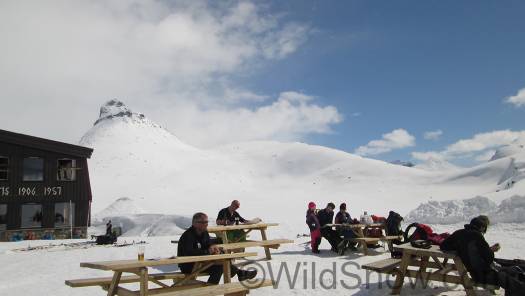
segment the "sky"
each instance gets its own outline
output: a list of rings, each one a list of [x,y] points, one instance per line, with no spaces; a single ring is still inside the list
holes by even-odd
[[[110,99],[117,98],[166,128],[185,142],[201,148],[209,148],[234,142],[258,140],[296,141],[326,146],[386,161],[399,160],[417,162],[432,160],[447,161],[460,165],[473,165],[488,160],[498,147],[517,141],[525,142],[525,22],[523,1],[352,1],[51,1],[0,1],[0,128],[68,142],[76,143],[97,119],[100,106]]]

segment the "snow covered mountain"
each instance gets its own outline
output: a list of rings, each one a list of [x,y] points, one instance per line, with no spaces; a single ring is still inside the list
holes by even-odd
[[[187,144],[142,114],[134,112],[118,100],[111,100],[101,107],[100,114],[93,127],[82,137],[80,144],[95,148],[90,164],[93,193],[93,212],[96,213],[109,206],[118,198],[124,196],[129,197],[137,208],[143,209],[143,213],[188,216],[197,211],[204,211],[212,217],[233,199],[241,200],[241,213],[248,218],[260,217],[268,221],[286,222],[285,226],[298,231],[303,230],[306,204],[315,200],[320,208],[330,201],[337,203],[346,201],[352,216],[359,216],[364,210],[382,215],[393,209],[404,215],[419,205],[431,201],[459,200],[483,196],[497,203],[512,196],[524,195],[525,189],[523,175],[525,155],[520,153],[502,157],[476,167],[467,169],[459,168],[432,171],[395,165],[376,160],[364,158],[338,150],[301,143],[259,142],[238,143],[207,150],[199,149]],[[108,216],[119,211],[110,207],[102,214]]]

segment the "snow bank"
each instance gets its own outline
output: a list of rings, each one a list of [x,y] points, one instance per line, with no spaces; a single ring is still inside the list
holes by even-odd
[[[437,201],[432,201],[422,204],[417,208],[413,210],[405,217],[405,221],[410,222],[417,222],[429,224],[450,224],[467,222],[474,217],[480,215],[488,215],[493,223],[521,223],[525,222],[525,196],[516,196],[501,201],[500,206],[486,197],[480,196],[474,198],[461,200]]]
[[[180,234],[191,225],[191,218],[178,215],[150,214],[145,213],[142,209],[135,204],[134,200],[126,197],[118,199],[106,208],[95,215],[93,219],[91,232],[100,234],[105,232],[105,225],[109,219],[114,227],[120,227],[122,231],[122,236],[163,236]]]

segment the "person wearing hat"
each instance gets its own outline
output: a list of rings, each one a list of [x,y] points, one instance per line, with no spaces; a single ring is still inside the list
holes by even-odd
[[[338,246],[339,254],[343,255],[344,251],[348,248],[352,250],[356,250],[356,242],[350,242],[349,239],[356,238],[357,236],[354,231],[350,228],[340,228],[339,234],[345,239],[339,244],[342,244]],[[353,220],[350,215],[347,211],[346,203],[341,203],[339,208],[340,208],[339,212],[336,215],[335,220],[335,224],[351,224]]]
[[[490,223],[488,216],[479,216],[472,219],[469,224],[466,224],[463,229],[455,231],[451,236],[444,240],[440,247],[444,251],[456,251],[475,282],[478,283],[499,286],[505,288],[505,295],[522,295],[518,293],[521,290],[520,283],[510,277],[501,268],[499,271],[494,263],[494,252],[499,251],[500,247],[498,243],[491,246],[487,243],[484,237]]]
[[[316,214],[316,205],[313,201],[308,204],[308,209],[306,213],[306,223],[310,229],[311,245],[312,252],[317,254],[320,253],[319,249],[320,241],[321,243],[321,238],[320,225],[319,220]]]

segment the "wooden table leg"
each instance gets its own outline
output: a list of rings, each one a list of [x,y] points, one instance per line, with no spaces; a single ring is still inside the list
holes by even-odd
[[[403,253],[401,264],[397,276],[396,274],[396,279],[391,294],[394,295],[399,295],[401,291],[404,281],[405,275],[411,259],[411,257],[410,253],[405,250]]]
[[[220,234],[222,240],[222,244],[227,244],[229,243],[227,235],[227,231],[221,231]]]
[[[427,286],[429,274],[426,273],[427,268],[429,261],[429,256],[423,256],[421,260],[420,266],[416,280],[420,279],[422,283],[424,288],[428,287]]]
[[[112,281],[108,290],[108,291],[107,295],[110,296],[116,295],[116,293],[120,280],[122,274],[123,273],[119,271],[115,271],[113,277]]]
[[[140,296],[147,296],[148,294],[148,271],[147,267],[143,267],[145,268],[140,268],[139,272],[140,276]]]
[[[271,254],[269,248],[270,247],[265,246],[264,248],[266,256],[266,259],[271,260]],[[267,241],[266,230],[265,228],[264,228],[260,230],[261,232],[262,241]]]
[[[364,255],[367,256],[368,254],[368,246],[366,242],[365,241],[361,242],[361,244],[363,249]]]
[[[467,296],[476,296],[473,285],[468,274],[466,269],[461,260],[457,258],[454,258],[454,262],[459,274],[460,278],[461,281],[465,289],[466,293]]]
[[[223,265],[223,271],[224,283],[230,283],[231,281],[231,265],[230,260],[224,260],[222,261]]]

